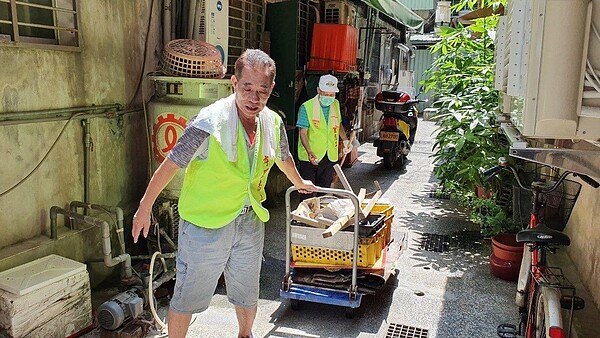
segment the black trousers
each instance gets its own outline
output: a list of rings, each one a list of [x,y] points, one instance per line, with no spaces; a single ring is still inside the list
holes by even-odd
[[[333,168],[336,162],[333,162],[328,159],[327,155],[325,155],[318,165],[314,165],[307,161],[299,161],[298,170],[302,178],[313,182],[317,186],[325,188],[330,188],[333,178],[334,170]],[[301,200],[317,196],[316,192],[315,194],[300,194]]]

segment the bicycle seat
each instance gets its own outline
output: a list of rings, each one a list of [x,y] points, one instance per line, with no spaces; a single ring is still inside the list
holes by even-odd
[[[554,230],[549,228],[542,223],[540,223],[536,228],[532,229],[526,229],[518,232],[516,238],[517,242],[533,243],[537,243],[551,245],[559,245],[566,246],[570,245],[570,238],[565,234],[559,231]]]

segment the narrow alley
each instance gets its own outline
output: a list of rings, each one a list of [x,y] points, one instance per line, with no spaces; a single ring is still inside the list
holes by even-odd
[[[288,301],[279,299],[279,290],[285,267],[285,206],[283,194],[275,203],[267,228],[258,312],[254,330],[254,337],[444,337],[495,337],[497,324],[506,322],[517,323],[517,309],[514,304],[514,292],[515,284],[498,279],[489,273],[490,240],[479,237],[477,228],[468,222],[452,201],[429,197],[430,192],[436,185],[431,157],[435,123],[421,120],[416,141],[405,168],[385,171],[370,141],[360,145],[358,163],[343,171],[354,190],[364,187],[369,191],[375,190],[373,181],[377,180],[382,187],[383,195],[394,207],[393,233],[408,232],[408,247],[397,263],[397,277],[391,277],[384,288],[374,296],[365,296],[353,320],[345,318],[343,308],[323,304],[303,303],[299,310],[292,310]],[[235,314],[225,295],[225,289],[219,288],[208,311],[194,317],[188,337],[234,337],[237,331]],[[448,245],[427,245],[428,249],[442,252],[421,249],[422,238],[431,240],[442,239]],[[405,329],[408,335],[387,334],[395,330]],[[166,316],[166,307],[159,312]]]

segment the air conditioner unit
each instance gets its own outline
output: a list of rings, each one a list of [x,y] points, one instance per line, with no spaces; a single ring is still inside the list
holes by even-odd
[[[597,32],[600,28],[600,0],[584,1],[545,0],[531,1],[513,0],[508,2],[505,12],[506,17],[501,19],[498,27],[496,49],[496,74],[495,88],[504,93],[504,114],[510,114],[510,120],[523,136],[533,138],[598,140],[600,135],[600,36]]]
[[[223,64],[227,66],[229,36],[229,5],[227,0],[202,0],[203,4],[202,10],[200,11],[198,20],[194,20],[197,22],[197,30],[194,35],[194,38],[212,44],[218,49],[221,54]]]
[[[352,5],[344,1],[327,1],[325,3],[324,18],[323,23],[345,24],[348,25],[355,26],[356,12],[356,8]]]

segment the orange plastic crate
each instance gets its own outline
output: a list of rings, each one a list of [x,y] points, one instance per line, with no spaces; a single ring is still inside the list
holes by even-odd
[[[341,72],[356,71],[357,67],[356,62],[358,47],[358,30],[350,25],[315,23],[313,29],[312,43],[310,60],[307,65],[307,70],[326,71],[336,71]]]

